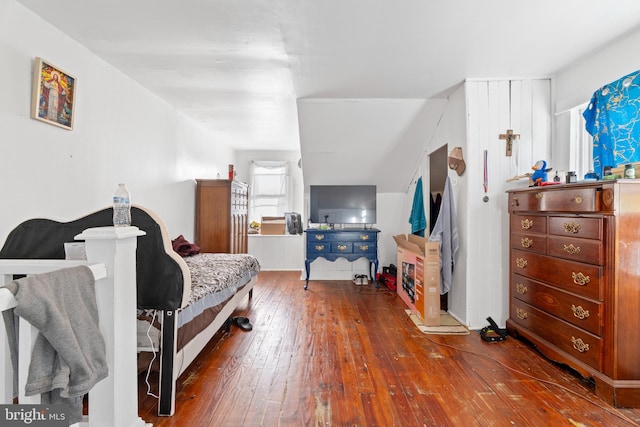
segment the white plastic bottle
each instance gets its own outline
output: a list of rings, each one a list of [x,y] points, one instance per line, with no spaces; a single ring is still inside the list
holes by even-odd
[[[131,226],[131,200],[129,191],[126,189],[125,184],[119,184],[118,188],[115,191],[113,197],[113,225],[117,227],[126,226]]]

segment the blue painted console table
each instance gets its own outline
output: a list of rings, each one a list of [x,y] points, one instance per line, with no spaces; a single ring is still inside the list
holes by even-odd
[[[378,288],[379,286],[376,279],[376,274],[378,270],[378,252],[377,243],[380,230],[374,229],[350,229],[330,230],[306,229],[306,251],[305,262],[306,276],[305,291],[308,287],[310,272],[310,263],[318,258],[323,258],[329,261],[334,261],[339,258],[344,258],[351,262],[363,257],[369,259],[370,276]],[[371,265],[375,265],[375,269],[371,273]]]

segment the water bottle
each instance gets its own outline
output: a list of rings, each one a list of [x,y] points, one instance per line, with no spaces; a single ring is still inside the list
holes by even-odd
[[[115,191],[113,197],[113,225],[117,227],[126,226],[131,226],[131,203],[130,194],[124,184],[119,184],[118,188]]]

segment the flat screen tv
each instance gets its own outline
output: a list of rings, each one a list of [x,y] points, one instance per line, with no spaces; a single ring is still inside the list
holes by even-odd
[[[376,224],[376,185],[310,185],[310,219],[312,223],[341,224]]]

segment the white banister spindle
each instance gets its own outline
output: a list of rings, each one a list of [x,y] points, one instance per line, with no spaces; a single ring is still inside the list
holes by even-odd
[[[4,324],[4,320],[0,319],[1,324],[0,327],[0,368],[4,374],[2,382],[0,385],[0,404],[9,404],[12,402],[13,394],[13,382],[12,367],[9,348],[7,344],[7,341]],[[0,311],[3,311],[15,307],[15,300],[12,295],[8,290],[0,288]],[[2,274],[0,277],[2,280],[1,286],[12,281],[12,275],[8,274]]]
[[[136,325],[136,259],[137,237],[147,234],[135,227],[101,227],[88,229],[76,237],[77,240],[85,240],[88,263],[102,262],[106,265],[107,277],[96,282],[96,296],[100,318],[100,327],[105,339],[109,376],[95,385],[89,396],[89,427],[110,427],[114,426],[131,427],[148,426],[138,415]]]

